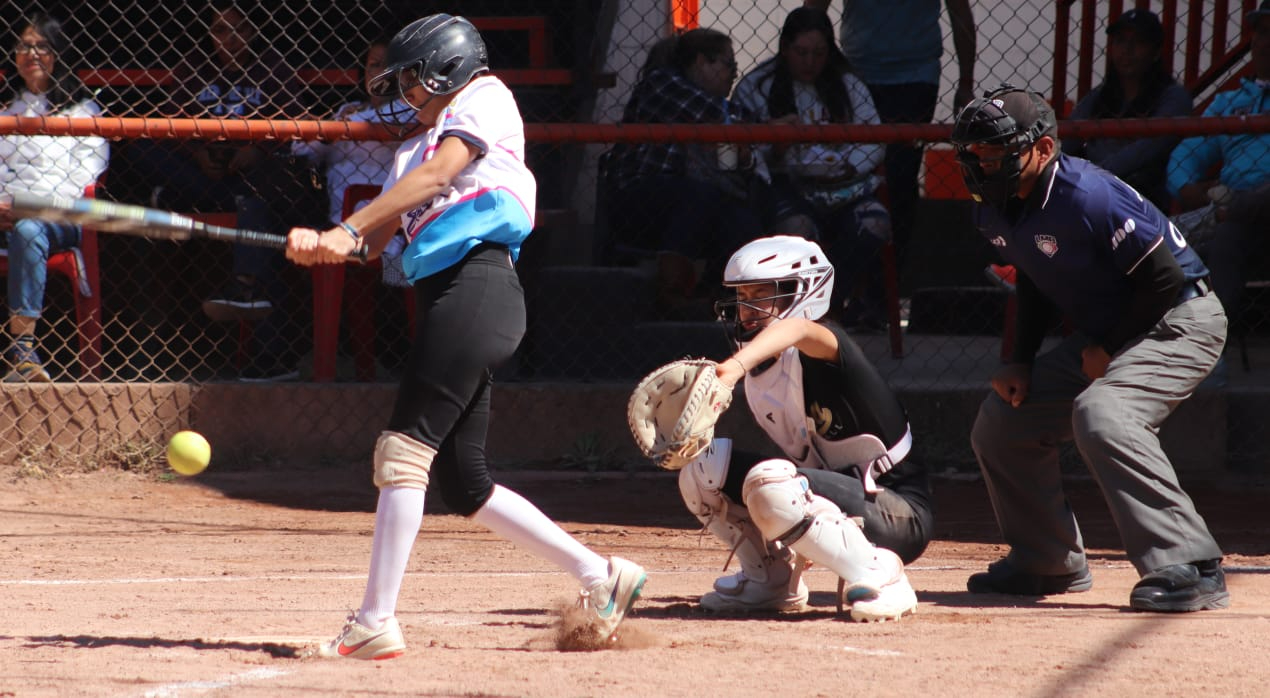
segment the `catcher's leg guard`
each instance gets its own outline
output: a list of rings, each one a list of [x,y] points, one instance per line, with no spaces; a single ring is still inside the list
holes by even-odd
[[[679,481],[681,494],[689,510],[708,530],[726,543],[740,562],[742,571],[717,579],[714,585],[715,590],[701,597],[701,607],[714,612],[791,612],[804,610],[808,596],[807,589],[801,578],[801,567],[795,567],[791,551],[766,543],[744,507],[730,501],[719,491],[726,478],[731,452],[731,440],[715,439],[709,448],[681,471]]]
[[[743,487],[743,497],[752,519],[766,538],[788,547],[800,555],[835,572],[846,584],[840,586],[840,606],[844,600],[851,605],[851,619],[860,621],[896,619],[916,611],[917,599],[903,571],[903,564],[893,552],[875,546],[866,539],[858,524],[828,500],[812,493],[805,478],[798,475],[793,463],[782,460],[768,460],[755,465],[748,474]]]
[[[430,467],[436,455],[436,450],[410,437],[398,432],[385,430],[381,433],[376,443],[374,454],[374,484],[380,488],[392,486],[415,488],[426,491],[429,483]]]

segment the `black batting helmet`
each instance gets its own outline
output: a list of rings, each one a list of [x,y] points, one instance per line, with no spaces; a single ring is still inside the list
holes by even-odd
[[[1022,167],[1020,157],[1043,136],[1057,134],[1057,121],[1053,110],[1039,94],[1006,84],[965,105],[957,117],[951,138],[967,186],[976,201],[1000,207],[1017,193]],[[1002,147],[1004,152],[999,168],[990,174],[985,172],[980,157],[969,148],[975,144]]]
[[[398,32],[388,43],[385,60],[388,65],[386,70],[373,78],[370,88],[375,94],[388,95],[396,87],[401,93],[417,84],[433,95],[447,95],[462,89],[476,76],[488,71],[488,52],[479,31],[466,18],[445,14],[435,14],[416,20]]]

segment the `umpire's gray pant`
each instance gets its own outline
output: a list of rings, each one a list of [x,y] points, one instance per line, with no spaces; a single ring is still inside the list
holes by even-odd
[[[1091,383],[1081,371],[1081,350],[1090,340],[1077,332],[1035,360],[1027,399],[1016,409],[992,392],[982,404],[970,437],[1005,541],[1010,546],[1009,561],[1018,570],[1043,576],[1078,572],[1087,563],[1080,531],[1063,489],[1058,459],[1058,444],[1072,438],[1105,496],[1130,561],[1141,575],[1167,565],[1221,557],[1221,551],[1181,486],[1157,436],[1160,425],[1211,371],[1223,351],[1227,322],[1220,301],[1211,293],[1173,307],[1144,337],[1134,341],[1112,359],[1105,376]]]

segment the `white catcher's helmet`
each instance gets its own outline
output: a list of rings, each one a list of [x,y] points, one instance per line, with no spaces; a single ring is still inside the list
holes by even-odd
[[[755,240],[741,247],[729,260],[724,272],[724,286],[729,288],[758,283],[775,283],[777,287],[776,295],[761,300],[792,299],[788,306],[775,317],[782,319],[794,317],[816,320],[824,316],[830,309],[834,270],[826,255],[815,242],[797,236],[779,235]],[[736,300],[719,302],[716,307],[720,320],[734,327],[734,339],[739,343],[748,342],[756,332],[745,332],[737,321]]]

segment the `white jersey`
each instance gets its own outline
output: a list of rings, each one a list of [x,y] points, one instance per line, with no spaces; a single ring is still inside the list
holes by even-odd
[[[525,163],[524,125],[513,95],[499,79],[483,75],[466,86],[440,114],[436,125],[425,133],[401,144],[384,184],[385,191],[409,171],[431,158],[444,138],[454,136],[477,148],[481,153],[452,180],[448,188],[429,201],[402,214],[402,227],[409,243],[402,257],[403,268],[411,283],[436,273],[460,261],[466,253],[483,241],[507,245],[514,261],[518,256],[521,245],[533,228],[536,199],[536,181]]]
[[[109,143],[100,136],[15,135],[0,136],[0,192],[6,199],[16,192],[27,192],[43,195],[55,195],[70,198],[82,196],[86,187],[97,179],[106,168],[109,155]],[[46,116],[51,114],[47,97],[23,90],[15,100],[0,112],[0,116]],[[101,115],[101,108],[91,98],[62,110],[56,115],[70,117],[96,117]]]

